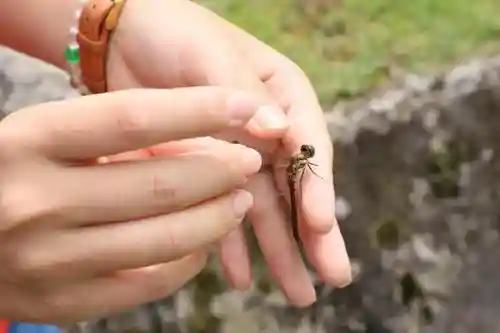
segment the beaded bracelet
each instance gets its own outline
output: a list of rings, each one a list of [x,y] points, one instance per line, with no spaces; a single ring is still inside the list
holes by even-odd
[[[65,58],[67,63],[68,69],[70,76],[70,83],[72,87],[78,90],[80,94],[85,95],[90,94],[87,88],[81,80],[80,59],[79,45],[77,41],[78,30],[79,20],[83,9],[88,0],[78,0],[78,5],[75,11],[75,17],[74,24],[70,27],[69,42],[66,47],[65,52]]]
[[[65,55],[68,65],[68,70],[70,74],[72,86],[76,88],[84,95],[90,94],[103,93],[107,91],[106,73],[107,59],[107,54],[111,36],[117,27],[119,18],[126,1],[127,0],[78,0],[78,7],[75,12],[77,24],[70,28],[70,40],[65,51]]]

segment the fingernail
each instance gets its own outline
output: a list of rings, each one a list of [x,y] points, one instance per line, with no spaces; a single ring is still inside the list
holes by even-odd
[[[337,288],[340,289],[344,288],[348,286],[352,283],[352,279],[351,278],[347,278],[343,281],[338,284]]]
[[[256,108],[258,104],[257,98],[249,93],[243,92],[237,92],[228,97],[227,101],[227,105],[229,113],[231,118],[230,123],[231,126],[240,126],[244,124],[250,120],[256,111]]]
[[[286,116],[280,108],[272,106],[261,106],[256,113],[252,119],[257,125],[263,129],[269,130],[273,130],[285,128],[288,126],[288,121]]]
[[[239,163],[241,163],[241,166],[245,175],[248,175],[253,174],[259,171],[261,167],[262,163],[262,159],[261,156],[256,150],[249,148],[245,147],[240,156]]]
[[[346,265],[349,266],[344,269],[344,274],[341,278],[337,280],[336,284],[336,288],[340,288],[338,289],[344,288],[348,286],[352,283],[353,277],[353,268],[350,264]]]
[[[238,190],[233,199],[233,208],[236,218],[242,220],[248,210],[253,204],[253,196],[248,192],[244,190]]]

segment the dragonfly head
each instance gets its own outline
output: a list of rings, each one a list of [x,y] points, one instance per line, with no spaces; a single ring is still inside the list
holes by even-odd
[[[315,150],[314,146],[305,144],[300,147],[300,150],[302,154],[305,158],[310,158],[314,156],[315,154]]]

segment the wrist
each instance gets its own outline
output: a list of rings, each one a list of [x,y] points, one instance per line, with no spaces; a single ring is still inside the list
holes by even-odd
[[[182,31],[186,30],[180,23],[188,7],[193,5],[190,0],[170,0],[166,1],[148,0],[128,0],[122,12],[119,23],[113,35],[109,48],[109,53],[107,65],[109,88],[113,90],[125,87],[137,87],[145,85],[152,87],[168,87],[172,81],[181,82],[178,64],[185,55],[180,51],[188,41]],[[165,66],[152,68],[150,64],[165,64]]]
[[[106,64],[106,73],[107,87],[108,91],[117,90],[124,86],[129,87],[137,86],[134,74],[128,70],[128,58],[131,52],[136,56],[140,58],[140,52],[144,52],[144,50],[136,50],[132,49],[127,45],[133,45],[133,41],[135,37],[134,29],[141,29],[135,25],[134,13],[144,0],[128,0],[127,5],[123,7],[118,23],[109,40]]]
[[[118,24],[110,40],[108,48],[108,56],[106,65],[108,86],[108,90],[116,90],[123,86],[130,87],[137,86],[141,78],[134,77],[138,74],[130,68],[135,68],[138,61],[141,65],[148,63],[147,54],[148,53],[147,42],[141,32],[145,29],[144,23],[140,17],[148,17],[147,8],[151,1],[143,0],[128,0],[122,11]]]

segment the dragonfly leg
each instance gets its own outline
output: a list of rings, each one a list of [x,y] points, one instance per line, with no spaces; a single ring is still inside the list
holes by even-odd
[[[306,165],[308,168],[313,174],[321,179],[324,179],[316,173],[311,166],[312,165],[316,165],[314,164],[313,164],[309,162],[309,163],[306,164]]]

